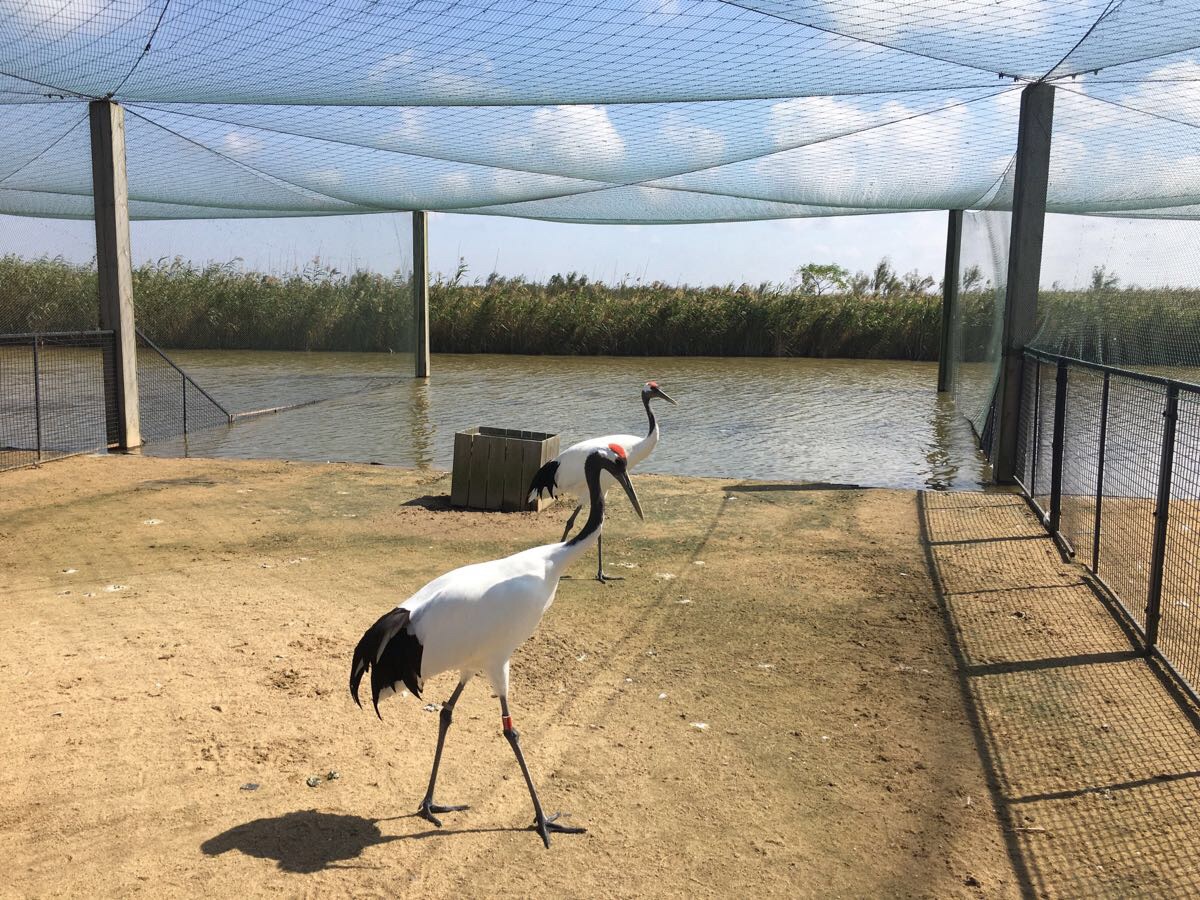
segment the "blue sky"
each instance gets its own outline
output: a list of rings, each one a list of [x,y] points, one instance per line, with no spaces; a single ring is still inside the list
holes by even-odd
[[[916,269],[940,278],[944,260],[945,212],[696,225],[646,226],[570,225],[498,217],[434,214],[430,216],[431,269],[452,274],[460,256],[468,263],[470,279],[496,272],[539,279],[574,270],[603,281],[637,280],[714,284],[787,280],[804,261],[836,262],[851,270],[867,269],[886,255],[901,272]],[[135,222],[132,228],[136,262],[178,255],[200,264],[241,257],[248,268],[278,272],[299,268],[316,256],[344,271],[361,268],[387,272],[408,263],[407,214],[311,219]],[[1200,285],[1200,223],[1051,216],[1048,220],[1043,282],[1085,283],[1094,265],[1105,265],[1129,283]],[[0,252],[32,257],[62,255],[78,262],[92,259],[94,238],[90,222],[0,216]]]

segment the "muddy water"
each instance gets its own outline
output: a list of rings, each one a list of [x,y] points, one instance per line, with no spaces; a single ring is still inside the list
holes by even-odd
[[[663,439],[643,469],[650,472],[772,480],[794,480],[912,488],[977,489],[986,476],[985,463],[974,448],[970,427],[936,391],[936,364],[886,361],[739,358],[609,358],[436,355],[428,383],[412,380],[410,356],[377,354],[179,351],[171,355],[218,399],[235,412],[325,397],[334,398],[308,407],[251,419],[146,448],[153,454],[373,462],[405,466],[450,468],[454,431],[476,424],[560,433],[563,447],[581,438],[609,433],[645,433],[647,421],[638,396],[642,383],[655,378],[680,405],[655,404]]]

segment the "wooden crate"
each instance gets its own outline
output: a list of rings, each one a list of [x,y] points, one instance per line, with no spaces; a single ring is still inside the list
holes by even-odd
[[[560,440],[556,434],[477,426],[455,434],[451,494],[451,506],[500,511],[540,510],[554,502],[549,496],[530,503],[526,499],[531,481],[540,467],[558,454]]]

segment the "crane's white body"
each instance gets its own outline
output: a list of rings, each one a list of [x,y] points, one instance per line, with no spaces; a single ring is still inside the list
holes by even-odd
[[[488,677],[499,696],[508,694],[508,661],[515,649],[531,636],[554,599],[560,578],[567,566],[594,543],[598,532],[574,544],[559,543],[535,547],[501,559],[461,567],[434,579],[397,607],[409,611],[411,631],[423,647],[420,675],[422,681],[443,672],[457,670],[463,683],[479,672]]]
[[[585,466],[585,481],[589,491],[591,511],[583,528],[573,540],[532,548],[501,559],[461,567],[436,578],[373,624],[358,642],[351,663],[349,691],[357,704],[362,677],[370,672],[372,702],[378,715],[379,701],[404,684],[419,697],[428,678],[453,669],[459,672],[459,684],[441,710],[439,734],[429,786],[417,814],[440,828],[439,813],[464,811],[466,806],[443,806],[433,802],[438,769],[454,706],[469,680],[478,672],[487,675],[499,697],[504,733],[514,752],[533,801],[536,828],[548,849],[550,832],[579,833],[584,829],[555,822],[559,815],[545,816],[523,755],[508,707],[509,659],[518,646],[531,636],[553,601],[564,569],[600,539],[605,503],[600,490],[600,474],[611,471],[626,492],[637,514],[643,516],[640,504],[626,473],[628,464],[621,446],[614,445],[591,452]]]
[[[587,439],[572,445],[556,457],[559,463],[555,478],[558,491],[574,495],[582,506],[586,507],[590,503],[584,470],[584,463],[590,453],[614,444],[621,446],[625,451],[630,469],[635,467],[652,453],[659,440],[659,430],[657,419],[649,434],[641,437],[628,434],[619,434]],[[601,472],[601,493],[606,493],[617,481],[607,472]]]

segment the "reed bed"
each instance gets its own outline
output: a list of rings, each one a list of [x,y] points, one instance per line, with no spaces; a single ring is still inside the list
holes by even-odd
[[[608,285],[571,274],[540,283],[494,275],[471,284],[462,271],[431,284],[431,341],[434,352],[593,355],[791,356],[931,360],[938,357],[941,299],[932,279],[892,273],[884,262],[870,274],[825,281],[805,277],[797,283],[695,287],[659,283]],[[283,277],[244,270],[236,263],[199,267],[174,259],[139,265],[133,273],[138,325],[157,342],[170,348],[341,351],[402,351],[412,346],[412,300],[409,274],[343,273],[317,262]],[[1090,359],[1139,364],[1200,364],[1185,357],[1200,354],[1200,290],[1117,288],[1112,278],[1085,291],[1043,291],[1038,347]],[[95,267],[46,258],[31,260],[0,256],[0,332],[72,330],[97,327]],[[994,293],[986,286],[964,292],[961,302],[961,356],[968,361],[986,358],[997,333]],[[801,271],[834,269],[813,265]]]

